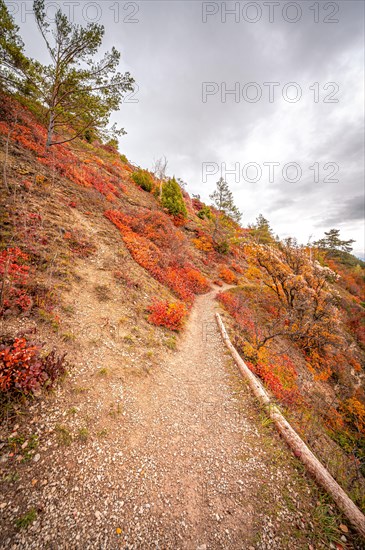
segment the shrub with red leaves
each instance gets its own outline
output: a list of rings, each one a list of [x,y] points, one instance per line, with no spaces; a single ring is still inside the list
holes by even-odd
[[[150,273],[159,282],[168,286],[177,296],[181,300],[191,305],[194,300],[194,294],[200,294],[208,291],[210,287],[206,278],[185,259],[185,254],[188,250],[185,238],[178,233],[167,216],[159,212],[137,214],[133,217],[114,210],[108,210],[104,214],[120,231],[124,242],[136,262]]]
[[[208,281],[197,269],[189,268],[191,269],[185,269],[185,278],[188,285],[191,290],[196,294],[202,294],[207,292],[211,289]]]
[[[29,259],[28,255],[24,253],[18,248],[10,248],[0,252],[0,316],[2,316],[5,310],[14,307],[18,307],[21,311],[26,311],[31,306],[31,300],[26,291],[26,287],[29,275],[29,266],[25,264]]]
[[[276,360],[267,364],[264,362],[259,362],[255,365],[249,362],[248,363],[249,368],[263,380],[265,384],[271,391],[278,400],[287,405],[293,405],[298,403],[301,399],[297,383],[297,374],[294,363],[285,353],[275,358]]]
[[[150,314],[148,318],[149,322],[158,326],[164,326],[169,329],[177,331],[181,329],[187,313],[187,309],[184,303],[180,302],[155,301],[149,306],[148,310]]]
[[[22,106],[13,99],[2,97],[2,101],[6,103],[6,110],[17,114],[17,123],[0,122],[0,135],[7,135],[11,130],[11,139],[24,148],[34,153],[39,163],[49,167],[60,175],[68,178],[78,185],[94,189],[104,196],[112,204],[126,189],[121,182],[121,174],[126,171],[123,162],[116,159],[112,162],[106,163],[92,154],[85,161],[72,151],[72,146],[66,143],[62,147],[52,150],[53,155],[48,155],[45,148],[47,130],[38,123],[35,116],[26,107]],[[32,187],[32,183],[26,180],[22,183],[28,190]]]
[[[44,358],[41,354],[41,346],[30,343],[23,337],[11,339],[0,345],[0,392],[5,393],[16,393],[29,394],[39,390],[43,387],[51,387],[57,378],[65,373],[64,359],[66,354],[57,357],[54,350]]]

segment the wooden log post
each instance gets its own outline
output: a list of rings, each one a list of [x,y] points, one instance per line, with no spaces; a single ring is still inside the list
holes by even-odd
[[[269,396],[261,383],[255,375],[247,366],[231,342],[219,313],[216,313],[216,319],[223,339],[242,375],[247,381],[251,389],[259,401],[264,407],[267,413],[273,421],[277,429],[297,458],[300,459],[308,471],[317,482],[333,499],[339,508],[344,514],[357,532],[365,538],[365,517],[359,509],[299,436],[287,421],[277,407],[271,401]]]

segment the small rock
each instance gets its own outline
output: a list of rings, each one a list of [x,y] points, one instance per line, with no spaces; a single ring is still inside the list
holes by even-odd
[[[340,526],[339,527],[342,532],[347,533],[348,533],[348,527],[344,524],[340,524]]]
[[[41,457],[40,458],[40,454],[36,454],[33,459],[35,461],[33,462],[37,462],[39,461]]]

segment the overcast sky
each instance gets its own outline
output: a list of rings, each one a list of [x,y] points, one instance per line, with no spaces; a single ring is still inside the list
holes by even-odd
[[[108,1],[94,2],[80,1],[48,2],[50,18],[57,4],[69,14],[72,9],[75,21],[85,23],[98,19],[106,28],[104,47],[109,50],[113,44],[122,52],[121,70],[130,70],[138,85],[138,91],[124,103],[114,118],[129,133],[121,138],[120,149],[135,164],[151,169],[155,160],[164,155],[168,158],[168,173],[187,181],[189,193],[199,194],[207,202],[221,174],[229,182],[238,206],[243,213],[243,225],[253,222],[260,212],[268,218],[275,232],[281,236],[295,236],[302,242],[321,237],[325,231],[333,227],[340,228],[342,237],[357,239],[353,249],[360,254],[364,247],[364,2],[360,1],[237,2],[163,1],[148,0],[137,2]],[[44,60],[43,45],[36,32],[30,11],[32,2],[6,2],[21,28],[28,55]]]

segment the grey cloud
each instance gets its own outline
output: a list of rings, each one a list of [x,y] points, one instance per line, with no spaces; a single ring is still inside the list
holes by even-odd
[[[347,199],[341,203],[337,205],[337,208],[334,208],[329,216],[325,220],[325,224],[330,225],[339,225],[350,222],[356,222],[358,221],[364,224],[365,207],[363,195],[358,195]]]

